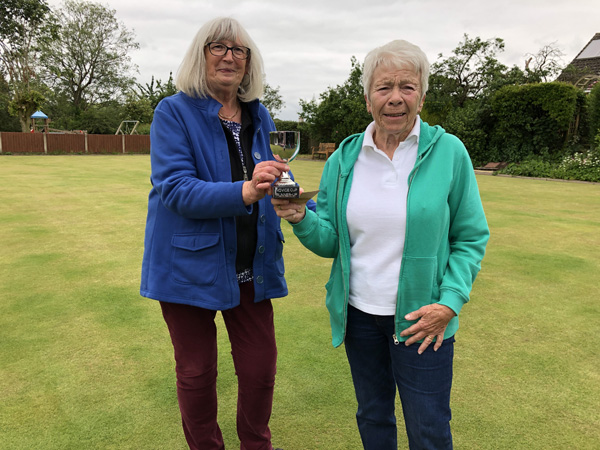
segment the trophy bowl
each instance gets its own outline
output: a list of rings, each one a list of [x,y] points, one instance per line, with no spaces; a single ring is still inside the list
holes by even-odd
[[[273,154],[278,156],[288,163],[294,160],[300,149],[300,132],[294,131],[276,131],[270,133],[270,147]]]

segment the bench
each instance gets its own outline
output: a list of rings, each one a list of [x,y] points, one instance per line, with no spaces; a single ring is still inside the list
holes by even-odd
[[[314,148],[312,150],[312,154],[310,158],[315,159],[316,156],[319,160],[323,155],[326,161],[327,160],[335,150],[335,143],[320,143],[318,149]]]
[[[490,162],[485,165],[486,166],[480,167],[476,167],[477,170],[496,172],[496,171],[501,170],[507,167],[509,163],[505,162]]]

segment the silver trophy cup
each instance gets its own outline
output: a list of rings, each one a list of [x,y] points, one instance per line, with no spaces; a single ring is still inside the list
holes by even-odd
[[[300,147],[300,132],[294,131],[276,131],[270,133],[270,147],[273,155],[278,155],[284,162],[289,163],[298,155]],[[273,193],[271,197],[281,199],[300,198],[300,186],[292,180],[287,172],[283,172],[279,180],[273,186]]]

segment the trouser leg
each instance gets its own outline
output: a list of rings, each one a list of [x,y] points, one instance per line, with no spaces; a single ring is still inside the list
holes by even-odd
[[[394,371],[402,405],[410,450],[449,450],[453,448],[450,426],[451,415],[450,404],[454,342],[454,338],[449,338],[444,341],[442,345],[437,351],[433,351],[433,345],[429,346],[423,354],[419,355],[417,351],[419,344],[414,344],[408,347],[402,344],[396,345],[390,344]]]
[[[390,318],[367,314],[349,305],[345,343],[345,347],[350,367],[358,404],[357,416],[357,422],[364,450],[397,450],[397,433],[395,413],[395,402],[396,388],[392,371],[388,344],[382,322]]]
[[[272,409],[277,353],[273,320],[273,308],[269,299],[254,303],[254,291],[252,282],[240,284],[240,306],[222,312],[229,336],[238,383],[237,429],[242,450],[271,450],[271,432],[268,424]]]
[[[167,324],[173,345],[176,364],[177,394],[185,437],[191,450],[224,450],[222,434],[217,422],[217,393],[216,389],[217,367],[216,327],[214,321],[217,312],[187,305],[160,302],[163,316]]]

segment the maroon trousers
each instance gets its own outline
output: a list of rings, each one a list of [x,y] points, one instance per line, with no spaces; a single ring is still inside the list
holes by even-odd
[[[269,299],[254,304],[254,290],[252,282],[240,284],[241,299],[238,307],[222,312],[231,345],[231,351],[238,380],[237,429],[242,450],[272,450],[270,429],[268,425],[272,408],[277,353],[273,321],[273,308]],[[176,364],[177,393],[185,437],[191,450],[211,450],[224,449],[221,431],[217,423],[217,350],[215,317],[216,311],[185,305],[161,302],[162,313],[167,324],[173,345]]]

